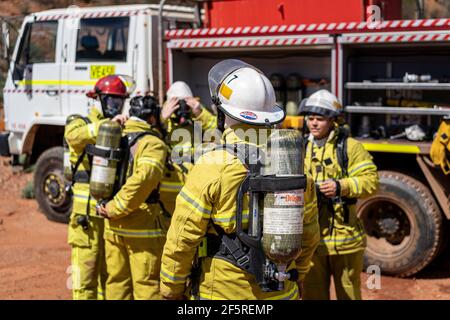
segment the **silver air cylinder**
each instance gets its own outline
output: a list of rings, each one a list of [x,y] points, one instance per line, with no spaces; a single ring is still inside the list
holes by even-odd
[[[304,190],[292,190],[290,191],[284,191],[267,193],[264,199],[263,220],[263,249],[267,258],[276,264],[279,271],[284,273],[288,264],[297,258],[301,251],[301,245],[303,230],[304,202]],[[264,170],[264,175],[289,176],[301,176],[303,163],[302,152],[301,133],[296,130],[276,130],[270,135],[267,147],[266,158]]]

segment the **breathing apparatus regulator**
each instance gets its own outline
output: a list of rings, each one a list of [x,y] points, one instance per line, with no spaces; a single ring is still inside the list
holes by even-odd
[[[253,274],[263,291],[276,291],[283,290],[285,281],[296,281],[298,277],[297,269],[288,267],[300,256],[303,230],[304,200],[304,192],[306,188],[306,178],[303,171],[303,138],[297,130],[275,130],[271,134],[264,148],[246,144],[224,145],[223,148],[239,158],[249,172],[237,191],[236,234],[227,234],[215,225],[216,230],[219,235],[218,240],[211,236],[208,240],[208,255],[229,261],[243,270]],[[232,118],[244,123],[263,126],[271,126],[284,120],[285,114],[282,108],[277,105],[274,90],[269,80],[261,71],[239,60],[224,60],[213,67],[209,74],[209,84],[213,101],[221,112]],[[248,228],[244,218],[244,199],[249,196],[249,211]],[[250,111],[244,106],[252,106]]]

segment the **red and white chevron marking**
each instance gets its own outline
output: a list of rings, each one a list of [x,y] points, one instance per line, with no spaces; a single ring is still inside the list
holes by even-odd
[[[35,89],[31,90],[25,89],[3,89],[4,94],[5,93],[24,94],[46,94],[48,90],[44,89]],[[62,89],[63,90],[58,90],[59,94],[85,94],[89,92],[91,90],[73,89],[68,90]],[[153,93],[150,91],[137,91],[133,93],[135,94],[133,95],[148,95]]]
[[[386,21],[377,23],[357,22],[328,23],[314,24],[300,24],[284,25],[245,27],[213,28],[169,30],[165,32],[166,37],[171,39],[180,38],[220,37],[264,35],[281,34],[312,33],[333,33],[358,32],[400,30],[435,29],[441,29],[450,28],[450,19],[401,20]]]
[[[450,41],[450,33],[421,33],[419,34],[410,34],[372,35],[360,35],[344,36],[338,40],[342,43],[384,43],[399,42],[397,43],[406,42],[429,42]]]
[[[46,14],[38,15],[36,19],[38,21],[60,20],[62,19],[79,18],[83,19],[94,18],[117,17],[133,16],[137,15],[141,12],[144,14],[150,14],[150,11],[146,9],[147,10],[140,10],[118,11],[91,12],[84,13],[71,15],[67,13],[63,14],[51,15]]]
[[[176,40],[171,40],[168,45],[168,47],[177,49],[186,48],[213,48],[236,47],[246,47],[285,46],[315,45],[318,44],[330,44],[333,42],[331,37],[285,37],[283,38],[272,38],[258,39],[254,38],[242,39],[206,39]]]

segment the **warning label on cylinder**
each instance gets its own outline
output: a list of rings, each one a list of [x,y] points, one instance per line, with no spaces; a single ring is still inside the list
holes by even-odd
[[[284,192],[278,192],[274,193],[274,205],[277,206],[299,206],[299,207],[304,205],[304,194],[302,190],[292,190],[294,191]]]
[[[97,166],[101,166],[105,167],[108,166],[108,160],[101,157],[95,156],[93,159],[93,165]]]
[[[264,208],[264,213],[263,234],[278,234],[282,235],[299,234],[303,234],[303,208]]]
[[[106,167],[94,166],[93,167],[91,175],[91,181],[98,183],[110,184],[110,185],[114,184],[115,180],[115,168]]]

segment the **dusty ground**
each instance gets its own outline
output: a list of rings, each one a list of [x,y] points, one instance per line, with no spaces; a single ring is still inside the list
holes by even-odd
[[[70,299],[70,292],[66,287],[67,277],[66,270],[70,263],[70,252],[69,247],[66,243],[67,229],[66,225],[56,223],[48,221],[43,214],[38,211],[36,201],[21,199],[21,191],[27,182],[32,179],[32,174],[13,174],[10,167],[6,167],[2,158],[0,158],[0,299]]]
[[[36,201],[21,199],[21,191],[26,183],[32,179],[31,174],[13,174],[10,167],[5,165],[5,159],[0,158],[0,299],[71,299],[71,294],[67,287],[68,275],[66,272],[70,263],[70,249],[66,243],[67,229],[66,225],[50,222],[38,210]],[[401,299],[445,299],[450,300],[450,259],[449,249],[443,257],[415,278],[405,279],[382,277],[380,284],[382,289],[374,290],[369,290],[366,285],[367,275],[362,276],[363,299],[384,299],[388,300]]]

